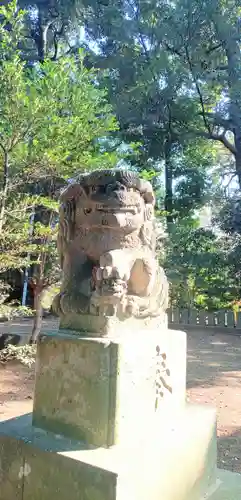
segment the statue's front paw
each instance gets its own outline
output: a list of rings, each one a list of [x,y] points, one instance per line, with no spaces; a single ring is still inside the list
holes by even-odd
[[[126,293],[127,289],[127,281],[125,272],[120,272],[119,268],[108,266],[99,267],[96,272],[96,292],[100,295],[104,295],[108,296],[119,297]]]

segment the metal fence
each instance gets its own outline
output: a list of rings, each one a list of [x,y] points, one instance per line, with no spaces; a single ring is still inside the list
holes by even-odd
[[[213,327],[230,328],[241,329],[241,312],[234,312],[230,310],[225,311],[225,310],[215,312],[211,312],[200,310],[177,309],[173,308],[168,310],[168,322],[171,327],[172,324],[179,325],[189,325],[194,326]]]

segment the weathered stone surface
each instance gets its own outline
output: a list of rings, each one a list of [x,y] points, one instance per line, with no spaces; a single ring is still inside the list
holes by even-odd
[[[166,328],[167,330],[167,318],[166,314],[162,313],[157,317],[149,317],[144,319],[131,317],[121,321],[115,316],[95,316],[88,314],[82,314],[68,313],[61,317],[61,326],[60,333],[65,333],[66,330],[72,330],[67,333],[69,334],[85,336],[102,337],[108,337],[112,338],[116,335],[117,339],[120,335],[126,335],[133,331],[143,334],[145,329],[146,335],[150,331]]]
[[[235,473],[225,470],[218,469],[217,476],[217,481],[210,487],[204,500],[208,499],[213,500],[239,500],[241,497],[241,474]]]
[[[110,446],[116,443],[137,442],[141,440],[143,432],[148,432],[150,426],[155,425],[154,421],[171,412],[174,407],[181,407],[185,404],[186,364],[186,335],[182,332],[164,329],[159,332],[130,332],[113,339],[80,337],[68,335],[48,335],[42,339],[38,346],[34,408],[34,424],[50,430],[84,440],[90,444],[105,446]]]
[[[52,336],[43,338],[38,347],[38,358],[36,370],[36,379],[34,405],[34,423],[40,427],[47,428],[55,432],[81,439],[93,444],[108,445],[110,428],[111,413],[111,394],[115,395],[112,386],[115,381],[112,373],[117,370],[116,362],[117,358],[116,346],[108,342],[59,336]],[[110,360],[112,360],[113,367],[111,374]]]
[[[22,473],[24,464],[23,459],[22,442],[17,440],[10,436],[1,436],[1,425],[0,428],[0,500],[22,500],[23,482],[23,475]]]
[[[83,443],[75,441],[32,427],[31,422],[31,416],[28,415],[0,423],[0,450],[6,444],[4,457],[5,465],[0,462],[0,500],[65,500],[69,498],[73,500],[114,500],[116,489],[116,473],[106,467],[96,466],[92,458],[92,450]],[[89,460],[82,459],[81,453],[88,452]],[[19,460],[17,463],[15,450],[19,450],[17,456]],[[69,452],[71,456],[76,453],[77,457],[68,457]]]
[[[99,468],[79,460],[75,460],[67,457],[62,454],[58,454],[42,451],[37,448],[28,447],[26,450],[25,460],[32,472],[25,479],[23,500],[65,500],[69,498],[73,500],[115,500],[116,496],[116,487],[117,479],[116,474],[103,468]]]
[[[123,447],[115,446],[108,449],[91,447],[78,442],[31,427],[28,419],[22,418],[0,424],[0,444],[7,434],[22,450],[22,466],[13,474],[5,475],[1,491],[5,491],[5,482],[14,483],[17,479],[23,486],[21,500],[85,500],[161,500],[201,500],[212,485],[216,485],[216,449],[215,436],[216,422],[215,411],[199,406],[189,406],[177,414],[168,430],[160,425],[155,429],[150,427],[147,434],[143,433],[143,441],[139,447],[127,445]],[[15,458],[11,452],[8,459],[8,470],[11,471]],[[10,500],[10,497],[1,495],[1,500]],[[221,500],[231,500],[227,497]],[[19,497],[12,496],[11,500]],[[240,498],[230,497],[235,500]]]
[[[142,319],[159,316],[163,317],[168,305],[168,286],[164,271],[159,265],[155,254],[157,234],[154,215],[154,196],[151,184],[139,178],[136,173],[118,170],[100,170],[79,177],[78,181],[67,188],[61,197],[60,220],[58,240],[58,246],[63,274],[63,280],[60,294],[56,297],[53,307],[60,317],[60,327],[92,332],[108,334],[108,321],[105,329],[99,327],[103,317],[117,319],[122,322],[131,317]]]

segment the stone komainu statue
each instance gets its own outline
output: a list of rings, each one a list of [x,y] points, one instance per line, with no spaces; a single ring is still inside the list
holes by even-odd
[[[123,170],[98,170],[86,175],[81,175],[75,183],[69,185],[61,197],[58,247],[63,273],[63,280],[60,292],[54,302],[54,309],[62,319],[86,315],[92,316],[115,317],[121,320],[131,317],[140,318],[157,317],[164,313],[168,306],[168,284],[163,270],[159,265],[156,256],[156,237],[154,211],[154,196],[151,184],[139,178],[136,173]],[[73,326],[73,321],[66,320],[63,324]]]

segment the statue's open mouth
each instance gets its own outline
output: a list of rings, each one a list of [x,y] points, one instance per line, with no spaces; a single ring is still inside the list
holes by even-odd
[[[106,213],[112,213],[114,214],[122,212],[126,213],[127,212],[134,214],[136,214],[138,210],[136,206],[124,206],[108,207],[104,207],[106,206],[100,207],[99,206],[95,209],[98,211]]]

